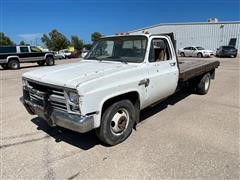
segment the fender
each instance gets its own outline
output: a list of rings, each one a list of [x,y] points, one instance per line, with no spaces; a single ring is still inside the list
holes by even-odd
[[[48,56],[52,56],[54,59],[54,57],[53,53],[47,53],[44,55],[44,59],[48,58],[46,57]]]
[[[15,58],[13,59],[18,59],[18,61],[20,61],[19,57],[15,55],[16,56],[8,56],[7,59],[7,63],[8,63],[10,59]]]
[[[132,93],[137,93],[139,101],[140,106],[141,106],[141,102],[140,102],[141,100],[140,95],[137,89],[130,89],[126,91],[123,91],[109,95],[106,96],[102,98],[102,99],[99,103],[98,109],[99,111],[97,115],[95,116],[95,120],[96,120],[94,124],[94,125],[96,128],[100,126],[101,122],[101,117],[103,112],[102,111],[105,101],[106,102],[111,99],[115,98],[119,96],[124,96],[125,94]]]

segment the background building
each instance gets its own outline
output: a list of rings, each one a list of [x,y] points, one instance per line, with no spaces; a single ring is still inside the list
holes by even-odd
[[[135,30],[129,32],[132,34],[140,34],[144,31],[149,31],[147,32],[155,34],[162,33],[166,33],[173,32],[175,36],[177,43],[177,49],[188,46],[201,46],[205,48],[205,49],[209,49],[214,51],[220,46],[225,45],[229,45],[229,43],[234,46],[240,51],[240,22],[220,22],[215,18],[207,20],[209,22],[189,23],[174,23],[160,24]]]

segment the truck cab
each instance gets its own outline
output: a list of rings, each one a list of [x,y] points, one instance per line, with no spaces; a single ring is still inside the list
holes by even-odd
[[[30,114],[36,114],[44,119],[52,126],[61,126],[82,133],[95,129],[97,135],[102,142],[110,145],[114,145],[122,142],[130,135],[134,126],[138,123],[141,110],[174,94],[181,84],[190,82],[195,85],[199,94],[206,94],[210,86],[210,79],[214,78],[215,68],[219,66],[219,62],[202,62],[197,64],[185,62],[179,62],[176,56],[173,33],[156,35],[152,34],[130,35],[126,34],[101,38],[93,47],[87,55],[82,61],[72,64],[55,66],[47,69],[40,69],[23,74],[23,97],[20,99]]]

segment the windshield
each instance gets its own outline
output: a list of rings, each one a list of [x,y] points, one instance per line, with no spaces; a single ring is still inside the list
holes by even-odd
[[[30,47],[32,52],[41,52],[41,51],[38,47],[34,46],[32,46]]]
[[[202,47],[195,47],[199,50],[204,50],[204,48]]]
[[[230,50],[235,49],[234,47],[230,46],[223,46],[222,48],[226,50]]]
[[[143,62],[145,55],[147,41],[147,37],[143,36],[120,36],[118,37],[112,37],[100,39],[93,47],[84,59],[93,60],[98,60],[103,61],[101,60],[108,61],[113,61],[137,63]]]

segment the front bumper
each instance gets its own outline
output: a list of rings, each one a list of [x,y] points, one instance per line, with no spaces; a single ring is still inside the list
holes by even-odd
[[[70,113],[55,109],[51,109],[51,107],[47,108],[45,108],[39,105],[35,104],[21,96],[20,100],[30,114],[35,114],[44,119],[45,119],[50,126],[58,126],[78,132],[83,133],[87,132],[93,129],[94,129],[94,117],[93,115],[89,116],[83,116],[75,114],[70,114]]]
[[[206,57],[210,57],[214,55],[214,53],[204,53],[203,56]]]

